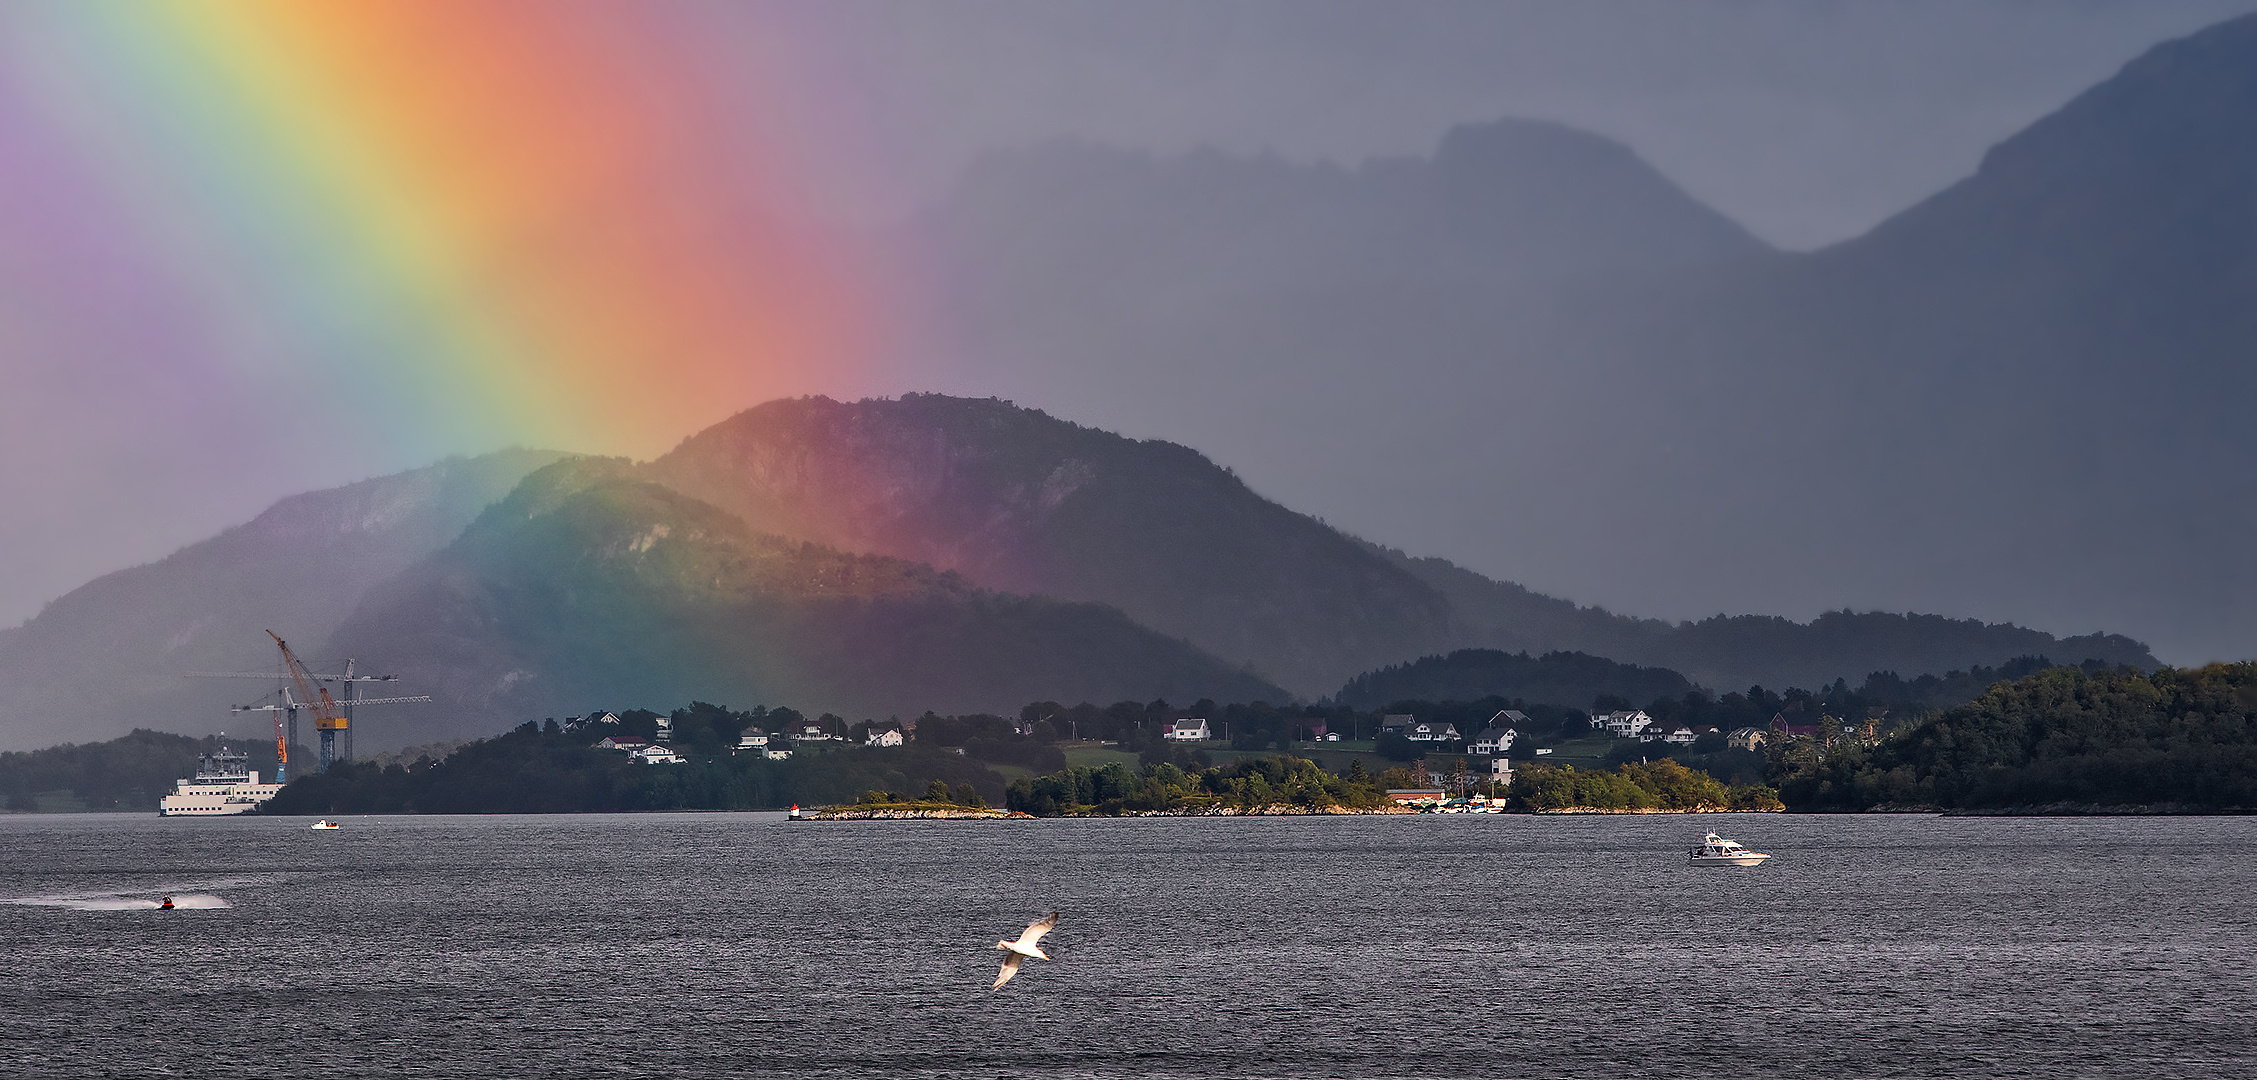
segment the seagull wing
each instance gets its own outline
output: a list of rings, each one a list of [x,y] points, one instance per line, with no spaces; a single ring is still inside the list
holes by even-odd
[[[1031,923],[1026,927],[1017,943],[1021,946],[1032,947],[1047,933],[1055,927],[1059,914],[1054,911],[1040,919]]]
[[[1012,979],[1019,971],[1022,958],[1019,953],[1006,953],[999,973],[991,988],[999,988]]]

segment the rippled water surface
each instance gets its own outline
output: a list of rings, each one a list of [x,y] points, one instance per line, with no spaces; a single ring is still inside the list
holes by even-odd
[[[301,820],[177,820],[109,815],[0,817],[0,1075],[15,1076],[1608,1077],[2257,1076],[2250,904],[2257,820],[1446,816],[1321,819],[788,823],[771,814],[345,818],[343,830],[315,833]],[[994,993],[995,941],[1051,907],[1063,913],[1042,960]],[[1689,867],[1683,851],[1711,826],[1777,858],[1760,868]],[[166,892],[203,904],[164,913],[145,903]]]

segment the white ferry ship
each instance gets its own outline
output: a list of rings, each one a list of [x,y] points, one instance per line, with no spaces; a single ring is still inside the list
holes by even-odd
[[[224,747],[201,757],[196,777],[177,780],[176,791],[160,800],[160,816],[215,816],[247,813],[276,795],[282,785],[261,783],[258,773],[247,769],[247,755]]]

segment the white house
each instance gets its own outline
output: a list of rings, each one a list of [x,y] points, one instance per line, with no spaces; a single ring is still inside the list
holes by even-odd
[[[1471,753],[1484,755],[1507,753],[1517,736],[1517,731],[1508,726],[1500,726],[1493,718],[1491,726],[1479,734],[1467,748]],[[1499,713],[1498,717],[1504,717],[1506,713]]]
[[[676,764],[685,763],[683,759],[666,747],[650,744],[628,752],[630,757],[644,764]]]
[[[1456,741],[1463,738],[1452,724],[1415,723],[1408,726],[1403,736],[1410,741]]]
[[[1677,745],[1690,745],[1696,740],[1696,734],[1691,728],[1681,726],[1661,737],[1663,741]]]
[[[1162,739],[1174,741],[1200,741],[1212,738],[1207,722],[1204,718],[1186,718],[1176,720],[1166,725],[1162,735]]]
[[[618,736],[612,736],[599,741],[593,746],[599,749],[625,751],[631,753],[642,748],[653,745],[647,740]]]
[[[836,738],[829,730],[827,726],[818,722],[808,722],[803,724],[794,741],[808,742],[832,740]]]
[[[764,732],[756,728],[747,728],[741,735],[735,749],[740,750],[759,750],[768,746],[771,738]]]
[[[1638,737],[1654,720],[1641,710],[1592,715],[1593,728],[1604,728],[1611,735],[1621,738]]]
[[[1762,745],[1765,740],[1765,732],[1761,729],[1750,727],[1743,727],[1732,730],[1726,737],[1728,746],[1737,749],[1753,751]]]
[[[571,731],[584,727],[602,724],[619,724],[619,719],[615,714],[608,712],[577,717],[566,717],[561,725],[565,731]]]
[[[872,730],[866,738],[865,745],[880,747],[898,747],[903,745],[904,739],[902,732],[897,729]]]
[[[670,716],[661,715],[656,719],[657,726],[656,741],[660,743],[670,743],[673,732],[673,722]]]

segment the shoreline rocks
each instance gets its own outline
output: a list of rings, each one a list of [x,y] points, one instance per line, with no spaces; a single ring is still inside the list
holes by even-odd
[[[844,806],[802,816],[797,820],[818,821],[863,820],[1033,820],[1033,816],[1021,812],[989,808],[961,807],[954,808],[859,806]]]

